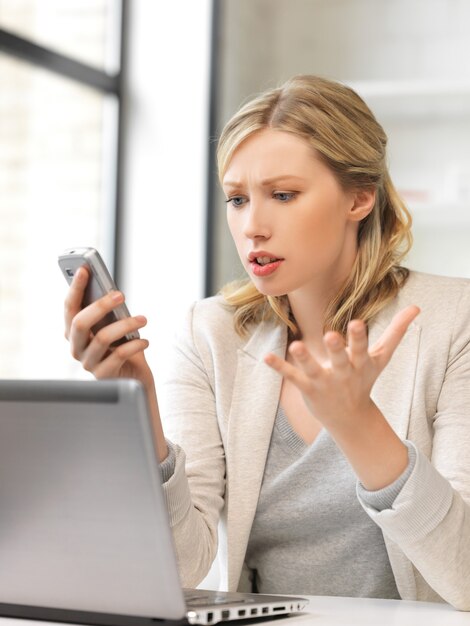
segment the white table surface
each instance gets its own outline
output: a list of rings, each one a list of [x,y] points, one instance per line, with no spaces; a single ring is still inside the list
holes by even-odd
[[[416,602],[396,600],[388,600],[353,598],[311,596],[309,604],[304,613],[286,618],[260,622],[262,626],[268,625],[285,626],[366,626],[470,626],[470,613],[457,611],[447,604]],[[0,618],[0,626],[42,626],[57,626],[57,622],[50,622],[9,618]]]
[[[283,626],[287,626],[287,622],[293,626],[457,626],[470,626],[470,613],[458,611],[448,604],[419,602],[396,600],[387,600],[360,598],[326,597],[314,596],[309,598],[310,602],[305,611],[309,613],[281,620]]]

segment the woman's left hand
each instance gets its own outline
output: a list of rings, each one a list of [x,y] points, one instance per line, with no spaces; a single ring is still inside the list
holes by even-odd
[[[324,341],[329,360],[326,366],[321,365],[312,355],[302,341],[294,341],[288,349],[295,363],[291,363],[271,353],[264,358],[266,363],[299,388],[310,411],[328,430],[350,426],[352,421],[366,414],[373,404],[370,396],[372,388],[376,380],[388,363],[410,324],[421,311],[417,306],[411,305],[397,313],[377,342],[369,349],[366,326],[361,320],[354,320],[349,323],[347,334],[347,346],[340,333],[330,331],[325,334]]]
[[[397,313],[378,341],[369,349],[365,323],[359,320],[350,321],[347,334],[347,346],[339,333],[329,332],[323,337],[329,363],[322,365],[314,358],[302,341],[294,341],[288,349],[295,363],[291,363],[273,354],[268,354],[264,361],[300,390],[307,406],[313,416],[323,424],[348,459],[357,476],[367,490],[377,490],[389,485],[401,475],[408,463],[408,450],[370,397],[373,385],[390,360],[410,324],[420,312],[417,306],[412,305]]]

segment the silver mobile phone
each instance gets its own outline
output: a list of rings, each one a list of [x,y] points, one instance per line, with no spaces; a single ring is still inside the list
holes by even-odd
[[[58,258],[58,262],[64,276],[69,284],[71,283],[76,271],[82,266],[86,266],[89,272],[89,279],[82,303],[83,308],[103,296],[117,288],[102,258],[96,249],[88,247],[66,249]],[[95,325],[91,330],[95,334],[102,328],[107,325],[130,316],[127,306],[124,303],[118,306]],[[117,345],[140,337],[138,331],[134,331],[127,334],[121,339],[111,345]]]

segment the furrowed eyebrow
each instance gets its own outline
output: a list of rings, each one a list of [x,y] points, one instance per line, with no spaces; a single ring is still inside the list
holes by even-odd
[[[261,183],[262,186],[270,186],[275,183],[296,181],[297,182],[304,182],[303,178],[293,175],[279,175],[274,177],[263,180]],[[240,181],[223,181],[223,186],[229,188],[240,189],[238,188],[243,187],[243,183]]]
[[[229,189],[233,189],[237,190],[241,188],[242,186],[242,184],[234,181],[226,181],[228,182],[223,182],[223,187]]]
[[[275,183],[285,182],[289,182],[293,181],[300,182],[304,181],[304,179],[300,177],[293,175],[281,175],[266,179],[264,180],[260,183],[264,186],[269,186]]]

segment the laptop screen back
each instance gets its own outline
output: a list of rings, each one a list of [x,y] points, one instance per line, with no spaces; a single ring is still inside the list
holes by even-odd
[[[181,619],[186,610],[178,576],[172,538],[167,516],[143,388],[134,380],[113,380],[109,381],[0,381],[0,602],[14,604],[171,619]]]

